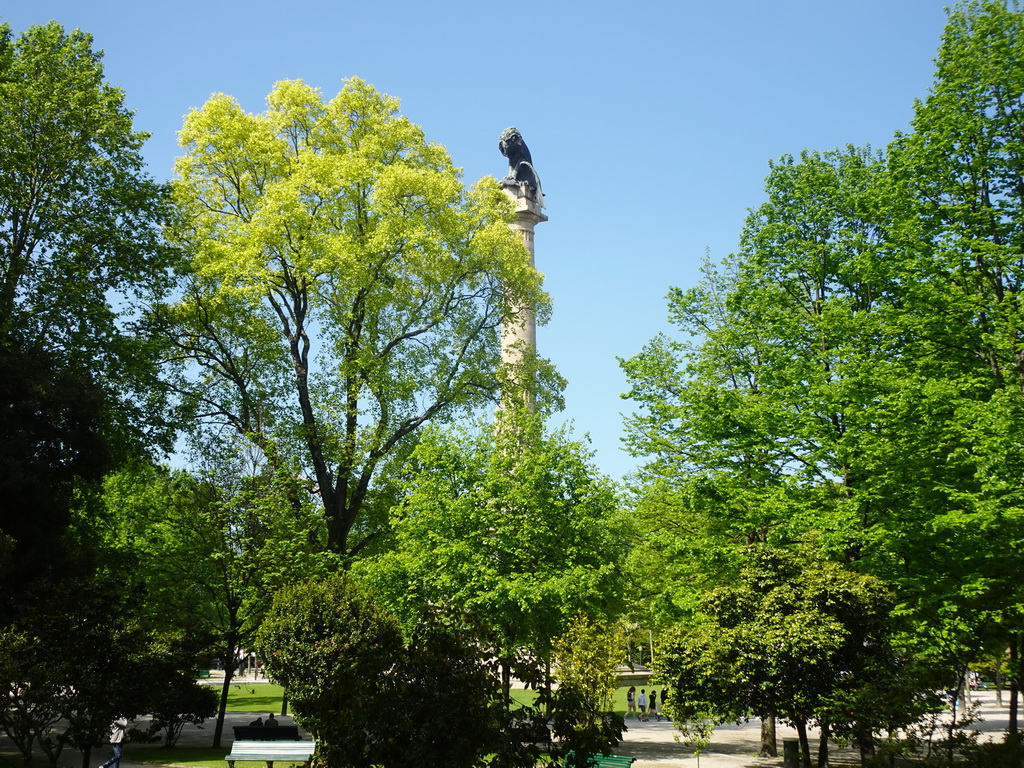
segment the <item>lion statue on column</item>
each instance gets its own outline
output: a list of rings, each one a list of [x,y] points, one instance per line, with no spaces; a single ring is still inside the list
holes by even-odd
[[[530,152],[519,131],[514,127],[508,127],[502,133],[499,140],[499,152],[509,160],[509,173],[501,182],[503,186],[517,186],[524,181],[534,197],[540,199],[543,195],[539,178],[534,168]]]

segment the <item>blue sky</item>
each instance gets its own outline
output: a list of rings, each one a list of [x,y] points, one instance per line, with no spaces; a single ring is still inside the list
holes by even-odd
[[[538,331],[538,346],[569,381],[562,420],[572,420],[577,434],[589,433],[600,469],[617,479],[636,465],[620,448],[623,414],[633,407],[619,396],[627,387],[616,358],[634,355],[659,331],[667,330],[665,296],[670,286],[693,286],[705,252],[716,262],[735,249],[746,212],[761,203],[768,160],[807,149],[826,150],[852,143],[883,148],[895,131],[908,129],[915,98],[926,98],[945,17],[943,0],[767,0],[584,2],[577,0],[507,3],[486,0],[281,2],[61,0],[8,0],[0,15],[16,32],[51,19],[90,32],[104,52],[107,80],[124,89],[138,128],[153,134],[144,151],[153,177],[170,178],[183,116],[216,92],[229,93],[251,111],[263,111],[263,99],[277,80],[301,78],[333,97],[344,78],[358,76],[402,101],[402,112],[447,148],[468,182],[507,171],[496,144],[502,128],[515,124],[522,132],[544,184],[549,221],[536,228],[537,264],[555,301],[554,319]]]

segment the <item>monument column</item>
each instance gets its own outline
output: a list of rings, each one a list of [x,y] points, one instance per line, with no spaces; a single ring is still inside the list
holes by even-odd
[[[541,202],[531,193],[526,182],[520,182],[515,185],[503,184],[503,191],[515,203],[516,219],[509,227],[518,231],[528,252],[530,266],[535,268],[535,253],[534,230],[536,224],[547,221],[548,217],[543,213]],[[516,307],[514,322],[503,324],[501,336],[502,364],[514,365],[521,362],[524,351],[536,351],[536,323],[531,307]]]
[[[530,152],[517,128],[511,127],[502,132],[499,142],[499,149],[509,162],[509,173],[501,182],[503,190],[515,206],[516,217],[510,228],[518,231],[528,252],[530,266],[535,268],[535,252],[534,231],[536,224],[547,221],[548,217],[543,213],[544,203],[539,177],[534,169]],[[501,365],[507,371],[514,371],[523,361],[524,357],[536,352],[536,321],[532,308],[525,306],[513,307],[514,318],[501,326]]]

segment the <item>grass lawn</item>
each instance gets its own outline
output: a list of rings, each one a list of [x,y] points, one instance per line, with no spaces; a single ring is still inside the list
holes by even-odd
[[[230,689],[227,707],[227,712],[254,712],[266,714],[272,711],[278,714],[281,710],[283,695],[283,687],[270,683],[244,684],[233,684]],[[218,684],[215,688],[219,695],[221,688]]]
[[[227,707],[227,712],[248,712],[259,713],[280,712],[283,698],[283,687],[268,683],[258,684],[232,684]],[[613,697],[613,709],[621,714],[626,712],[626,695],[627,687],[619,687]],[[520,704],[532,704],[536,697],[536,692],[532,690],[513,689],[512,694],[514,700]]]

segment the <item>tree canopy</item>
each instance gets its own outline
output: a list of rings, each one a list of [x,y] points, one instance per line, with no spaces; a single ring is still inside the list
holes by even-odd
[[[70,520],[72,500],[80,485],[97,481],[114,463],[156,444],[166,447],[169,436],[157,373],[156,337],[145,321],[147,308],[168,290],[175,254],[161,244],[160,227],[170,214],[166,189],[145,175],[140,149],[146,136],[135,131],[121,91],[104,81],[101,54],[93,48],[91,35],[50,22],[13,37],[9,25],[0,25],[0,248],[0,490],[5,500],[0,510],[0,537],[10,537],[13,577],[5,594],[11,595],[60,558],[60,537]]]
[[[950,10],[931,94],[916,105],[912,131],[898,135],[884,152],[853,148],[785,157],[771,164],[764,203],[748,216],[738,251],[720,266],[706,265],[699,285],[669,294],[670,316],[685,339],[664,334],[624,364],[638,411],[627,420],[627,442],[636,455],[648,457],[636,493],[642,509],[674,523],[686,536],[639,518],[636,534],[658,561],[652,570],[663,574],[652,618],[669,624],[696,614],[706,593],[734,577],[745,547],[761,545],[810,551],[853,572],[872,574],[893,590],[896,635],[888,639],[914,660],[919,690],[957,686],[969,664],[993,645],[1001,645],[1017,663],[1024,628],[1017,582],[1010,574],[1020,545],[1020,397],[1020,293],[1023,213],[1018,128],[1024,91],[1017,54],[1024,42],[1024,16],[1016,3],[966,2]]]
[[[188,362],[178,388],[199,421],[228,427],[237,439],[250,442],[273,468],[294,467],[307,481],[306,490],[319,498],[327,524],[327,546],[345,557],[372,543],[394,498],[392,478],[425,424],[462,415],[496,400],[498,389],[498,328],[516,307],[531,307],[545,320],[548,303],[521,241],[507,226],[512,209],[495,181],[487,179],[467,190],[443,148],[425,140],[422,130],[398,113],[398,101],[353,78],[330,102],[301,81],[281,81],[268,97],[264,115],[249,115],[229,96],[217,95],[188,115],[180,137],[187,154],[179,160],[175,197],[183,212],[174,237],[191,255],[191,278],[181,302],[171,309],[180,356]]]

